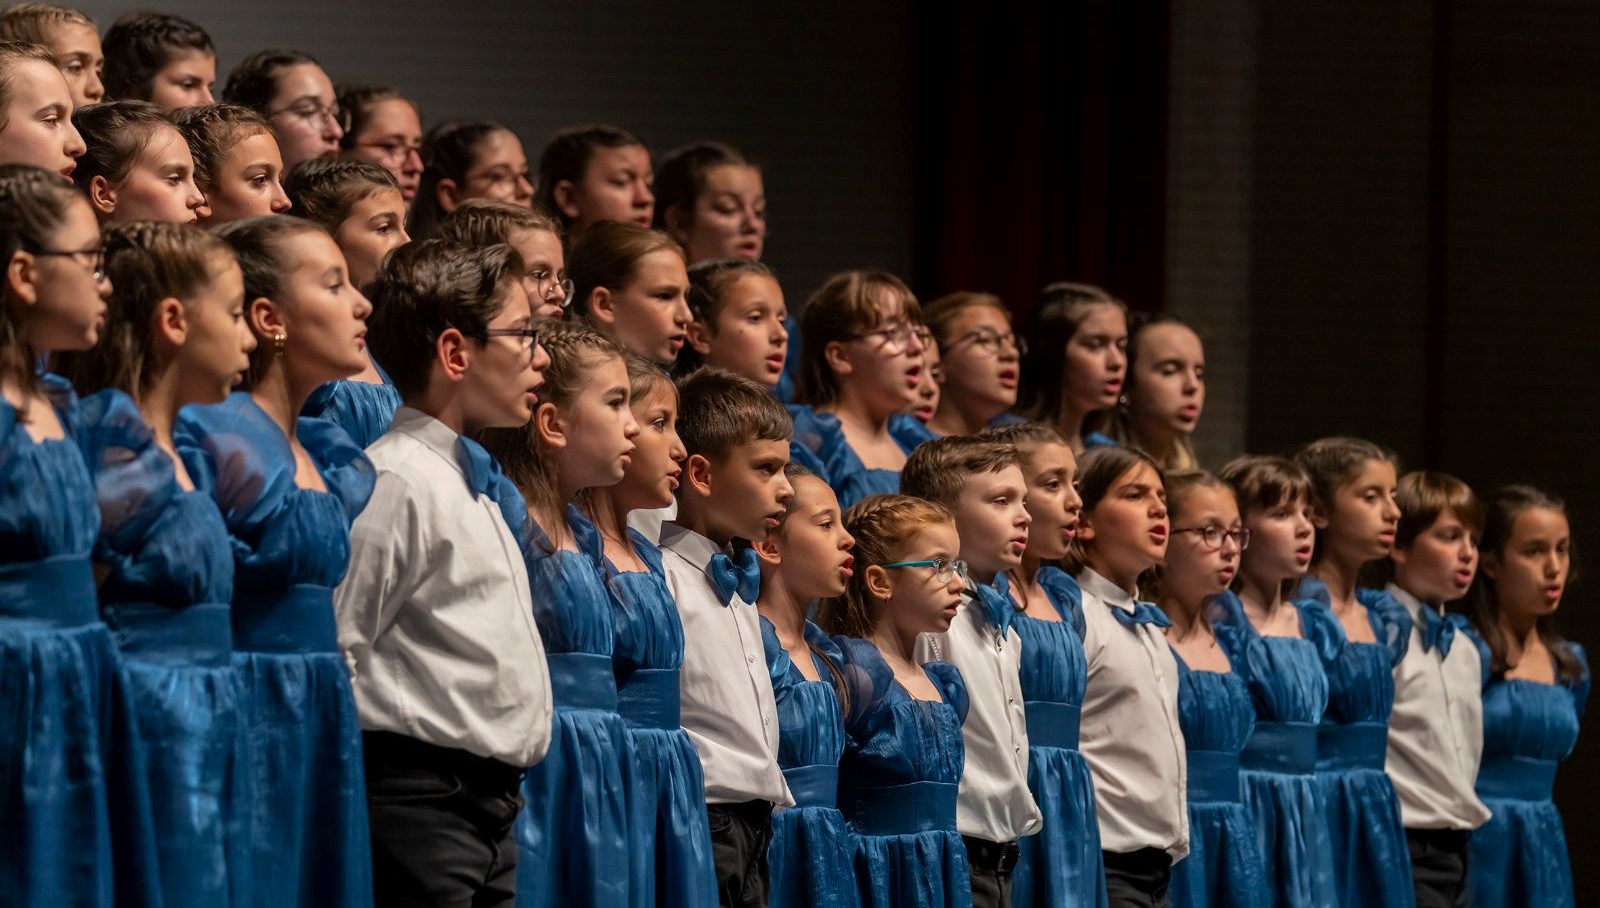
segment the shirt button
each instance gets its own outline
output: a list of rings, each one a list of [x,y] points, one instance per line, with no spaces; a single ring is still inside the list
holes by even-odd
[[[1008,704],[1012,705],[1014,706],[1016,702],[1015,698],[1008,698]]]
[[[747,653],[747,662],[753,665],[755,661],[755,657],[753,654]]]

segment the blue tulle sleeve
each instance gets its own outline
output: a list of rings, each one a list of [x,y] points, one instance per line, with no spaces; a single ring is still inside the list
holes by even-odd
[[[1298,598],[1292,603],[1298,609],[1306,638],[1313,643],[1324,666],[1329,666],[1337,660],[1347,638],[1340,622],[1327,603],[1325,587],[1318,583],[1317,588],[1321,595],[1314,592],[1311,598]]]
[[[1368,608],[1377,639],[1389,652],[1391,669],[1400,665],[1409,647],[1412,627],[1412,619],[1405,606],[1386,591],[1375,589],[1357,589],[1357,599]]]
[[[64,439],[34,443],[10,405],[0,400],[0,562],[17,562],[64,554],[90,554],[99,532],[99,510],[92,499],[93,488],[78,441],[79,402],[69,382],[48,373],[39,378],[39,391],[53,407],[64,432]]]
[[[902,449],[908,456],[922,444],[938,438],[922,421],[907,413],[899,413],[891,416],[888,425],[888,431]]]
[[[365,449],[387,432],[402,402],[396,389],[386,381],[380,384],[346,379],[326,383],[314,391],[302,408],[300,416],[327,420],[338,425],[350,435],[356,445]]]
[[[834,636],[833,640],[838,649],[839,667],[846,695],[842,698],[845,709],[844,721],[847,729],[856,737],[861,737],[864,731],[862,724],[880,712],[895,683],[893,671],[873,644],[863,639],[846,636]]]
[[[1570,653],[1579,664],[1581,671],[1580,678],[1566,683],[1572,694],[1576,713],[1581,717],[1586,705],[1590,693],[1592,676],[1584,647],[1580,644],[1568,641],[1567,646]]]
[[[109,565],[125,561],[149,533],[150,527],[180,490],[170,456],[155,443],[154,436],[134,401],[121,390],[107,389],[83,399],[77,439],[94,482],[101,513],[101,535],[95,546],[95,560]]]
[[[1229,589],[1205,601],[1204,609],[1216,638],[1233,665],[1242,665],[1249,640],[1254,631],[1243,611],[1243,604],[1238,595]]]
[[[930,676],[946,702],[953,708],[958,719],[964,724],[969,710],[970,702],[961,674],[955,666],[948,663],[935,661],[924,664],[924,668]]]
[[[1085,618],[1083,609],[1081,588],[1073,577],[1060,568],[1048,566],[1039,571],[1038,582],[1043,586],[1062,619],[1072,625],[1081,642],[1085,633]]]
[[[343,501],[348,518],[353,521],[365,507],[375,488],[376,470],[359,445],[339,425],[326,420],[302,417],[297,422],[297,436],[301,444],[316,462],[329,490]]]
[[[825,441],[823,429],[810,405],[790,404],[785,406],[793,420],[793,432],[790,445],[791,460],[818,476],[831,485],[832,480],[819,453],[823,448]]]

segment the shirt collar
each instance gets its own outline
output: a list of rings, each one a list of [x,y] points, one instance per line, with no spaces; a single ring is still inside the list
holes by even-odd
[[[710,563],[712,556],[723,550],[710,539],[675,522],[667,521],[662,524],[659,544],[662,549],[671,549],[699,570],[705,571]]]
[[[1135,611],[1135,598],[1118,586],[1089,568],[1084,568],[1076,578],[1083,592],[1093,595],[1112,607],[1131,613]]]
[[[462,472],[455,455],[456,444],[459,434],[432,416],[414,408],[403,406],[397,410],[391,426],[391,430],[403,433],[438,454],[452,466],[458,473]]]
[[[1420,612],[1424,609],[1434,610],[1437,614],[1442,613],[1442,609],[1430,604],[1424,603],[1419,599],[1390,581],[1386,588],[1386,592],[1393,597],[1405,607],[1414,621],[1418,618]]]

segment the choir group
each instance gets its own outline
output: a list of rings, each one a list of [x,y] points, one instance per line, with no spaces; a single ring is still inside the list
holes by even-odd
[[[127,13],[103,34],[79,11],[29,2],[0,14],[0,257],[0,903],[31,906],[1147,906],[1572,906],[1572,878],[1552,780],[1574,744],[1591,677],[1583,650],[1551,627],[1571,574],[1571,538],[1562,500],[1525,484],[1479,495],[1449,474],[1404,471],[1382,446],[1341,436],[1201,470],[1189,440],[1205,403],[1205,354],[1197,331],[1172,314],[1138,315],[1092,285],[1047,286],[1026,342],[996,296],[960,292],[923,305],[896,275],[861,269],[832,275],[791,316],[779,278],[761,262],[767,222],[760,168],[732,147],[703,141],[657,159],[628,131],[593,125],[558,132],[531,169],[518,135],[493,121],[445,121],[424,134],[418,106],[395,88],[336,85],[308,54],[268,49],[236,63],[215,102],[216,50],[202,27],[167,13]]]

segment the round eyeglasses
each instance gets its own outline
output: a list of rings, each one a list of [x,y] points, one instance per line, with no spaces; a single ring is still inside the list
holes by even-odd
[[[1197,535],[1203,548],[1210,551],[1220,550],[1226,539],[1236,543],[1241,552],[1248,547],[1251,537],[1251,531],[1247,528],[1225,529],[1220,526],[1213,524],[1201,527],[1173,528],[1172,533],[1192,533]]]

